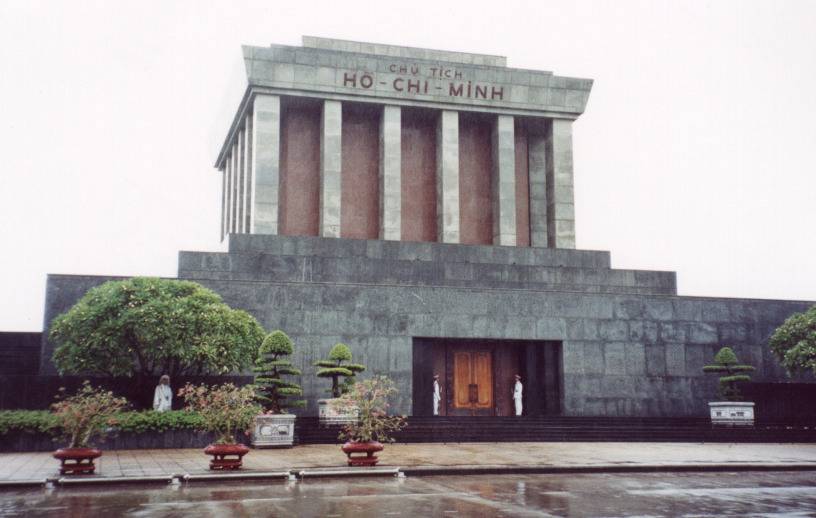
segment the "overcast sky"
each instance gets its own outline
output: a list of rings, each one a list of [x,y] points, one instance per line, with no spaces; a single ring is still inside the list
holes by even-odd
[[[241,45],[300,44],[301,34],[508,56],[508,65],[595,79],[586,112],[574,126],[577,247],[612,251],[613,267],[678,271],[679,293],[689,295],[816,300],[816,1],[519,2],[507,1],[310,2],[230,1],[49,2],[1,0],[0,5],[0,147],[3,159],[0,189],[0,242],[2,246],[0,330],[41,330],[46,273],[175,276],[178,250],[219,250],[220,179],[212,164],[241,96]]]

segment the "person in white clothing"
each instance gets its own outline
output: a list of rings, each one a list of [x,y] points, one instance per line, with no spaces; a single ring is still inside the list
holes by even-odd
[[[515,383],[513,391],[513,397],[515,408],[515,416],[522,416],[522,398],[523,386],[521,382],[521,376],[517,374],[515,376]]]
[[[439,375],[435,373],[433,384],[433,415],[435,416],[439,415],[439,404],[441,400],[441,392],[439,382]]]
[[[153,406],[154,410],[161,412],[170,411],[172,408],[172,390],[170,386],[170,379],[168,375],[162,375],[159,384],[155,387]]]

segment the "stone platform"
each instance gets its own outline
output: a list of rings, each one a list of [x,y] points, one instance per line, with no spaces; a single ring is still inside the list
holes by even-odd
[[[400,392],[393,410],[413,415],[414,345],[416,338],[480,339],[559,342],[562,351],[559,372],[561,414],[571,416],[707,416],[707,403],[716,393],[716,378],[703,375],[702,368],[722,345],[733,346],[741,361],[756,366],[755,382],[786,382],[787,376],[770,352],[766,341],[774,330],[791,314],[808,309],[810,302],[677,296],[675,273],[612,269],[608,252],[544,248],[484,246],[329,238],[230,234],[227,253],[180,252],[178,278],[197,281],[219,293],[229,305],[249,311],[267,330],[284,329],[297,345],[293,363],[305,372],[300,381],[311,406],[298,415],[316,415],[315,401],[325,393],[326,383],[311,374],[313,362],[325,356],[337,341],[349,344],[357,360],[367,365],[369,373],[387,374],[396,381]],[[111,278],[104,277],[50,275],[47,284],[46,324],[69,307],[89,288]],[[54,372],[49,360],[53,346],[45,341],[41,374]]]

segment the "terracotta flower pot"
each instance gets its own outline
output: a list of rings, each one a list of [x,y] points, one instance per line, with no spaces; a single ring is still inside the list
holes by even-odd
[[[250,451],[248,447],[242,444],[211,444],[204,449],[204,453],[214,457],[210,462],[210,470],[233,470],[240,469],[242,465],[242,457]]]
[[[93,448],[62,448],[53,453],[53,457],[61,461],[60,472],[61,475],[86,474],[93,474],[95,471],[94,459],[98,458],[103,454],[100,450]]]
[[[354,442],[348,441],[341,448],[343,452],[348,455],[348,466],[373,466],[377,464],[379,460],[375,453],[383,450],[383,445],[379,442],[375,441],[361,442]],[[354,456],[351,454],[365,454],[365,456],[361,455]]]

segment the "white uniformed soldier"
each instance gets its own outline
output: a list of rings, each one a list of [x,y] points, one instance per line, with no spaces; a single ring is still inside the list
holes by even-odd
[[[522,416],[522,398],[523,386],[521,382],[521,376],[517,374],[515,376],[515,383],[513,391],[513,397],[515,408],[515,416]]]
[[[433,415],[435,416],[439,415],[439,404],[441,400],[441,394],[439,382],[439,375],[435,373],[433,384]]]

